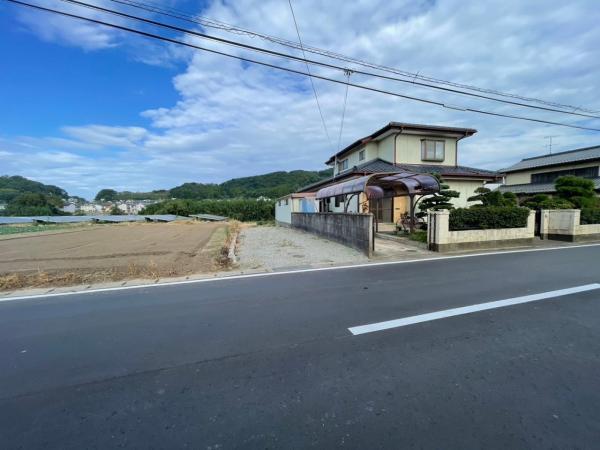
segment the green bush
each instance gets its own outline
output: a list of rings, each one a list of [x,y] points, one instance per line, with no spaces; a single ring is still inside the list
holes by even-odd
[[[217,200],[169,200],[147,206],[140,214],[174,214],[184,216],[188,216],[194,214],[211,214],[223,216],[242,221],[270,221],[274,220],[274,201],[267,201],[247,199]]]
[[[581,208],[580,224],[600,224],[600,208]]]
[[[600,200],[596,197],[594,184],[591,180],[574,176],[563,176],[556,180],[555,185],[558,197],[567,200],[578,208],[596,208],[600,207]]]
[[[518,207],[498,207],[494,206],[486,207],[480,206],[471,208],[458,208],[450,211],[449,226],[451,231],[477,229],[490,229],[513,228],[526,227],[530,209]]]
[[[523,205],[531,209],[536,210],[543,209],[547,210],[552,209],[571,209],[575,206],[569,201],[563,198],[555,197],[551,197],[545,194],[538,194],[523,202]]]
[[[478,201],[482,203],[471,206],[483,207],[496,206],[504,206],[508,207],[513,206],[517,206],[517,198],[515,194],[511,192],[502,193],[497,190],[493,191],[484,187],[479,187],[474,191],[476,195],[472,196],[467,199],[469,202]]]

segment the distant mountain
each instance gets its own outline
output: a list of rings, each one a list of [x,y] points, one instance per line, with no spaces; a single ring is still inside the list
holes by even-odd
[[[103,189],[97,194],[96,199],[104,198],[105,200],[150,199],[176,198],[181,199],[211,199],[234,198],[256,198],[260,197],[277,198],[295,191],[304,186],[332,176],[332,169],[313,171],[297,170],[289,172],[281,171],[261,175],[232,179],[220,184],[208,184],[189,182],[173,188],[167,191],[137,192],[119,192],[109,189]]]
[[[332,176],[332,169],[318,171],[311,171],[297,170],[289,172],[275,172],[262,175],[233,179],[223,183],[220,185],[227,197],[250,197],[254,198],[262,196],[273,198],[277,198],[295,191],[304,186]]]
[[[0,177],[0,202],[9,202],[11,201],[21,194],[28,193],[32,193],[64,199],[68,199],[68,193],[62,188],[52,185],[48,185],[19,176],[9,176],[5,175]]]

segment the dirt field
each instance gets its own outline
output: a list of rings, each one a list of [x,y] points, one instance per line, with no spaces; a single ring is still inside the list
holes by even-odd
[[[27,286],[59,285],[118,280],[130,278],[154,278],[170,276],[183,276],[195,273],[212,271],[218,268],[221,250],[226,238],[226,226],[222,224],[187,222],[166,223],[134,223],[103,225],[80,230],[67,230],[61,233],[54,233],[30,235],[25,234],[7,237],[0,240],[0,289],[11,289]]]

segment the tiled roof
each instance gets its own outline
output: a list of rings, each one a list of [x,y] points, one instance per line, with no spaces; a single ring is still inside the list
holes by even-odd
[[[427,164],[394,164],[380,159],[376,159],[361,165],[348,169],[348,173],[353,172],[368,173],[393,172],[399,169],[405,170],[417,173],[436,173],[442,176],[461,177],[501,178],[497,172],[464,166],[454,166]]]
[[[556,192],[555,183],[542,183],[538,184],[526,183],[528,184],[503,185],[498,188],[500,192],[512,192],[516,194],[531,194],[548,193],[552,193]],[[600,191],[600,178],[595,178],[590,180],[593,181],[595,186],[595,190]]]
[[[541,167],[558,165],[563,164],[591,160],[600,159],[600,146],[594,146],[573,150],[524,159],[514,165],[500,171],[505,173]]]
[[[368,136],[359,139],[330,157],[326,162],[327,165],[334,161],[336,157],[340,157],[356,147],[365,143],[391,130],[410,130],[435,131],[443,133],[455,133],[464,135],[464,137],[470,136],[476,133],[477,129],[444,126],[419,124],[400,122],[391,122]]]
[[[500,175],[496,172],[482,169],[478,169],[465,166],[448,166],[428,164],[422,164],[418,165],[410,164],[395,164],[379,159],[375,159],[359,165],[352,167],[330,179],[324,180],[305,186],[299,190],[299,192],[310,191],[330,183],[335,182],[353,175],[362,174],[396,172],[399,170],[404,170],[416,173],[436,173],[444,177],[464,177],[491,180],[500,179]]]

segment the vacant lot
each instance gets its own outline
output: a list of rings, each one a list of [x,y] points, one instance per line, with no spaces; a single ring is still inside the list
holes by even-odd
[[[86,229],[70,230],[59,233],[29,235],[23,234],[0,239],[0,288],[9,289],[27,286],[60,285],[137,278],[155,278],[169,276],[181,276],[217,269],[220,252],[226,236],[226,226],[222,224],[183,222],[166,223],[133,223],[95,226]]]

